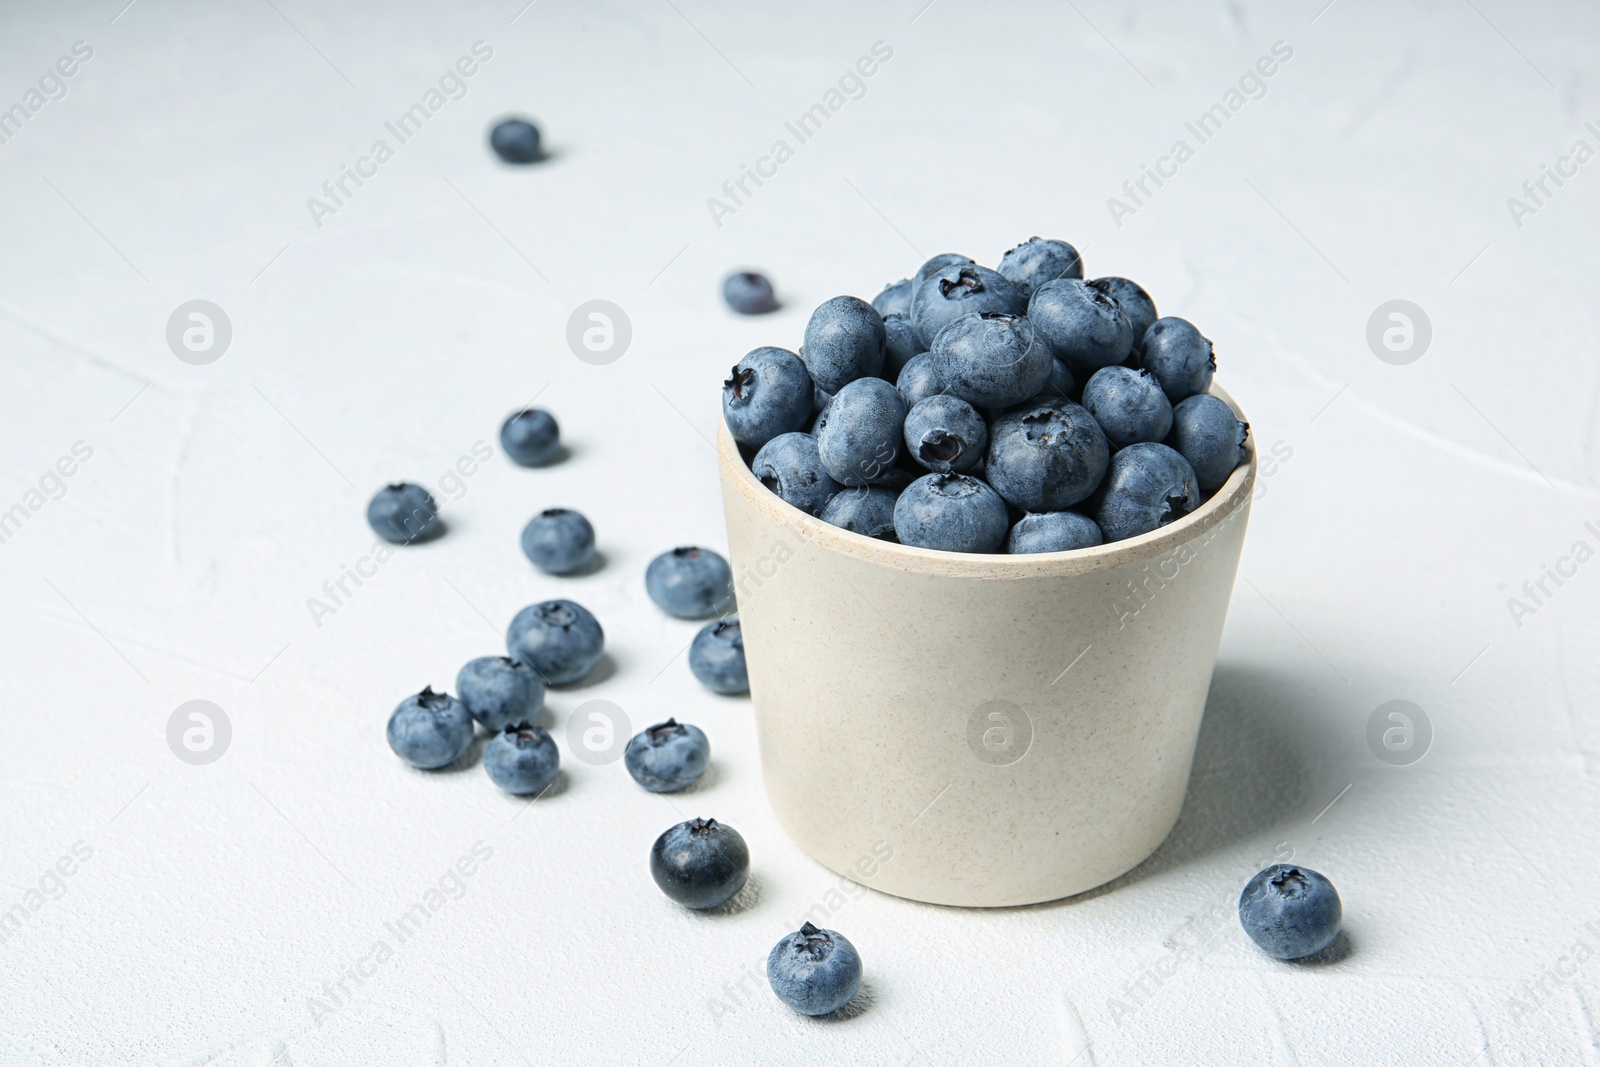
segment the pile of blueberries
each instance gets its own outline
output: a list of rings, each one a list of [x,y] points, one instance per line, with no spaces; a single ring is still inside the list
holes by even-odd
[[[1145,289],[1123,277],[1084,280],[1081,256],[1065,241],[1035,237],[1005,253],[995,271],[955,253],[934,256],[910,278],[890,284],[870,303],[848,295],[826,300],[810,317],[799,352],[768,346],[747,353],[723,385],[723,417],[759,480],[789,504],[852,532],[923,548],[975,553],[1036,553],[1080,549],[1147,533],[1187,514],[1224,483],[1243,457],[1248,430],[1225,401],[1208,393],[1215,367],[1212,343],[1185,319],[1160,316]]]

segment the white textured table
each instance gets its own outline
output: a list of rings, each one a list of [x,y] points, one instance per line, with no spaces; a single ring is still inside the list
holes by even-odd
[[[0,585],[6,692],[0,731],[0,1060],[7,1064],[700,1063],[1600,1063],[1600,871],[1596,807],[1600,510],[1596,293],[1600,123],[1593,7],[1472,2],[983,7],[946,1],[773,10],[712,3],[383,5],[105,3],[7,5],[1,28],[0,141]],[[749,707],[698,688],[680,656],[694,626],[665,619],[643,596],[642,566],[664,547],[723,541],[711,447],[720,375],[749,346],[796,343],[810,306],[843,290],[867,296],[939,250],[987,260],[1034,232],[1079,241],[1093,274],[1129,274],[1215,339],[1225,382],[1268,454],[1183,820],[1157,856],[1109,888],[1051,906],[980,914],[849,892],[786,841],[763,801]],[[702,724],[715,743],[711,780],[678,799],[644,795],[620,768],[569,761],[565,788],[526,810],[473,770],[433,776],[404,771],[384,744],[383,720],[399,698],[498,648],[501,627],[525,603],[563,593],[590,605],[605,623],[613,662],[596,682],[551,697],[557,731],[581,700],[612,699],[639,725],[674,715]],[[1345,957],[1313,968],[1264,959],[1238,929],[1232,902],[1259,863],[1288,853],[1334,878],[1347,906]],[[815,904],[863,950],[870,994],[854,1019],[811,1023],[781,1009],[759,978],[766,948]],[[688,915],[653,889],[644,859],[656,832],[694,813],[730,821],[752,844],[757,892],[737,915]],[[361,514],[372,489],[397,477],[425,481],[444,499],[449,536],[375,564]],[[516,550],[525,517],[554,503],[583,508],[599,530],[606,566],[573,581],[538,577]],[[560,417],[574,455],[544,473],[516,469],[498,453],[498,420],[533,394]],[[632,346],[609,366],[581,363],[563,340],[572,309],[598,297],[626,309]],[[195,298],[223,308],[233,335],[219,361],[189,366],[167,348],[167,318]],[[191,767],[168,749],[168,717],[197,698],[224,708],[232,739],[216,763]],[[1413,701],[1432,727],[1425,759],[1391,766],[1368,745],[1368,720],[1389,700]],[[1369,316],[1395,298],[1424,308],[1432,342],[1413,363],[1380,361],[1367,342]],[[789,303],[778,316],[737,321],[718,305],[716,282],[738,264],[769,269]],[[487,156],[486,125],[515,110],[541,121],[554,158],[516,171]],[[881,41],[871,76],[830,89]],[[391,927],[419,901],[430,916],[400,939]]]

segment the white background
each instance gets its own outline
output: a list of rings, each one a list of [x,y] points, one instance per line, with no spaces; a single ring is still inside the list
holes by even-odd
[[[0,510],[19,502],[78,440],[94,455],[1,546],[0,906],[39,904],[0,946],[0,1060],[7,1064],[688,1063],[1599,1063],[1596,631],[1600,563],[1589,562],[1520,621],[1506,602],[1581,539],[1600,549],[1596,273],[1600,163],[1588,163],[1517,225],[1505,202],[1600,120],[1593,8],[1483,0],[1008,6],[947,0],[795,7],[706,2],[390,4],[111,2],[7,5],[0,26],[0,106],[10,106],[79,39],[95,54],[0,152]],[[1246,408],[1260,447],[1291,449],[1257,499],[1183,819],[1157,855],[1109,888],[1053,905],[989,913],[829,895],[839,882],[786,841],[763,799],[749,704],[701,690],[680,655],[696,627],[663,617],[643,595],[643,565],[673,544],[723,544],[712,448],[720,377],[748,347],[797,344],[810,307],[842,291],[867,297],[941,250],[986,261],[1034,233],[1077,241],[1092,274],[1129,274],[1216,340],[1221,382]],[[605,623],[611,660],[595,681],[550,697],[566,784],[531,808],[495,790],[477,766],[433,776],[406,770],[385,746],[383,724],[397,700],[489,653],[518,607],[557,594],[585,602]],[[1231,909],[1258,864],[1289,851],[1339,885],[1349,933],[1338,961],[1281,965],[1253,949]],[[571,760],[562,726],[591,697],[616,701],[638,727],[673,715],[701,724],[713,740],[714,769],[689,795],[645,795],[621,768]],[[769,945],[827,900],[866,960],[868,990],[852,1019],[809,1021],[787,1013],[758,978]],[[650,884],[647,847],[666,825],[698,813],[736,825],[754,853],[754,889],[730,915],[686,914]],[[399,477],[428,483],[443,501],[448,536],[397,554],[319,626],[306,602],[371,549],[362,509],[374,488]],[[480,39],[494,56],[364,187],[317,227],[305,204]],[[1294,57],[1120,227],[1107,205],[1280,39]],[[494,850],[462,890],[319,1023],[308,1008],[479,840]],[[537,575],[516,549],[525,518],[552,504],[582,508],[597,528],[606,566],[577,580]],[[527,472],[499,454],[498,422],[533,394],[559,418],[573,454],[561,467]],[[592,297],[622,305],[635,334],[620,362],[590,367],[565,345],[568,314]],[[214,365],[180,363],[164,342],[171,311],[197,297],[226,309],[234,340]],[[1368,717],[1392,698],[1420,705],[1435,735],[1420,763],[1391,768],[1367,747]],[[1434,340],[1417,363],[1389,366],[1367,347],[1368,316],[1396,297],[1426,309]],[[167,748],[167,718],[192,698],[225,708],[234,736],[220,761],[194,768]],[[894,54],[807,144],[784,130],[881,39]],[[787,305],[775,316],[741,321],[719,305],[719,277],[746,264],[770,271]],[[491,121],[516,111],[540,122],[553,157],[528,169],[503,166],[484,147]],[[705,203],[781,137],[795,157],[718,227]],[[452,500],[439,479],[480,440],[495,451]],[[58,883],[44,874],[80,840],[93,855]]]

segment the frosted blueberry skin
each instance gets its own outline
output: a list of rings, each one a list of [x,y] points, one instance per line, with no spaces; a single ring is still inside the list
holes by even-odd
[[[850,941],[835,931],[822,929],[806,921],[800,930],[781,939],[770,952],[767,962],[767,974],[770,986],[781,1001],[798,1013],[809,1016],[826,1015],[846,1005],[858,992],[862,977],[862,964],[858,952]]]
[[[871,302],[874,307],[885,319],[893,313],[909,318],[910,304],[914,289],[914,282],[910,279],[902,279],[888,284]]]
[[[998,264],[998,272],[1028,293],[1048,282],[1060,278],[1083,279],[1082,258],[1072,245],[1064,241],[1035,236],[1005,253]]]
[[[1093,370],[1123,362],[1131,352],[1133,345],[1132,326],[1127,314],[1113,297],[1098,284],[1063,278],[1048,282],[1034,291],[1027,307],[1027,316],[1037,333],[1050,347],[1055,356],[1065,361],[1070,368]]]
[[[931,352],[923,352],[912,358],[901,370],[897,378],[896,388],[909,410],[922,400],[947,391],[936,370]]]
[[[1239,917],[1244,930],[1262,950],[1279,959],[1300,959],[1314,954],[1330,946],[1339,934],[1342,918],[1342,905],[1336,889],[1324,875],[1308,868],[1285,864],[1274,864],[1257,873],[1246,885],[1239,902]]]
[[[733,590],[731,568],[721,555],[711,550],[694,546],[682,546],[660,554],[651,561],[645,573],[645,584],[648,595],[662,610],[675,617],[685,619],[701,619],[717,613],[731,599]]]
[[[723,299],[732,311],[745,315],[759,315],[774,311],[778,306],[773,286],[769,279],[761,273],[750,271],[734,272],[725,278],[722,288]]]
[[[800,356],[815,383],[826,391],[836,394],[845,384],[864,377],[875,377],[883,372],[887,339],[882,317],[872,305],[853,296],[839,296],[827,300],[814,311],[806,326]]]
[[[804,429],[811,416],[817,390],[799,356],[785,349],[767,346],[755,349],[745,355],[732,369],[722,388],[722,409],[730,434],[741,444],[758,449],[779,435]]]
[[[737,695],[749,692],[748,672],[740,624],[736,616],[708,623],[697,633],[691,644],[688,658],[691,671],[699,681],[714,692],[724,695]]]
[[[589,521],[579,512],[563,508],[549,508],[535,515],[525,526],[519,539],[522,551],[532,563],[547,573],[555,575],[572,574],[589,564],[595,558],[595,533]]]
[[[1061,511],[1025,514],[1012,528],[1008,536],[1006,550],[1014,554],[1043,553],[1066,551],[1097,546],[1103,543],[1104,538],[1098,524],[1091,518],[1078,512]]]
[[[821,463],[830,476],[842,486],[869,485],[893,467],[900,456],[906,405],[894,386],[880,378],[862,378],[843,386],[819,415],[815,423],[817,446]]]
[[[595,616],[584,607],[570,600],[555,599],[524,607],[513,619],[507,630],[508,653],[513,657],[527,664],[549,685],[571,684],[587,676],[599,662],[604,650],[604,631]]]
[[[886,336],[885,361],[882,374],[887,380],[894,381],[907,363],[924,350],[918,341],[914,330],[907,315],[899,312],[892,312],[883,316]]]
[[[819,516],[823,521],[861,535],[893,542],[897,540],[894,527],[894,507],[901,489],[878,485],[844,489],[832,498]],[[894,473],[905,476],[897,467]]]
[[[763,446],[752,461],[751,468],[755,476],[769,489],[793,506],[812,515],[818,514],[842,487],[823,467],[815,437],[809,434],[796,432],[779,435]]]
[[[429,539],[442,530],[436,503],[426,489],[412,483],[391,483],[378,491],[369,502],[366,517],[370,527],[380,538],[398,544],[415,543]]]
[[[497,124],[490,132],[490,146],[499,158],[508,163],[525,164],[536,162],[542,158],[540,130],[530,122],[518,119],[509,119]]]
[[[963,315],[947,324],[935,338],[930,349],[935,373],[948,391],[981,408],[1004,408],[1035,397],[1050,380],[1053,358],[1049,347],[1039,338],[1026,316],[986,312]]]
[[[992,553],[999,550],[1006,537],[1009,519],[1005,503],[989,485],[977,478],[960,474],[931,474],[915,481],[900,494],[895,505],[895,531],[900,543],[916,547],[955,552]]]
[[[1096,419],[1084,407],[1064,400],[1027,405],[1001,416],[992,423],[985,475],[990,485],[1007,503],[1028,512],[1063,511],[1088,498],[1098,487],[1107,470],[1110,453],[1108,440]]]
[[[1160,383],[1169,400],[1175,404],[1189,397],[1209,390],[1216,365],[1212,342],[1206,338],[1188,321],[1177,317],[1167,317],[1156,320],[1145,333],[1140,365],[1151,372]]]
[[[938,473],[969,472],[982,463],[988,445],[988,428],[984,419],[972,405],[957,396],[942,393],[921,401],[906,414],[903,435],[908,456],[926,470]]]
[[[688,788],[703,775],[709,764],[710,746],[705,734],[696,727],[670,719],[666,722],[648,727],[629,740],[624,753],[625,766],[636,782],[648,791],[656,793],[672,793]]]
[[[947,267],[956,266],[974,265],[974,261],[969,256],[953,253],[942,253],[931,257],[922,264],[912,278],[907,299],[914,300],[917,289],[932,276]]]
[[[1118,449],[1139,442],[1159,442],[1165,438],[1173,426],[1173,409],[1158,381],[1149,372],[1119,365],[1098,370],[1090,378],[1083,389],[1082,404],[1099,422],[1112,446]]]
[[[1120,540],[1155,530],[1187,514],[1200,504],[1202,495],[1193,469],[1181,455],[1166,445],[1154,443],[1136,443],[1120,450],[1111,457],[1109,468],[1094,516],[1107,542]]]
[[[543,681],[527,664],[509,657],[488,656],[473,659],[461,668],[456,679],[459,698],[471,716],[491,732],[499,731],[513,725],[536,720],[544,706],[545,688]]]
[[[1187,460],[1193,468],[1201,491],[1209,493],[1219,488],[1243,459],[1249,432],[1248,424],[1237,419],[1228,404],[1214,395],[1203,393],[1183,399],[1175,406],[1172,431],[1166,442]]]
[[[941,329],[962,315],[985,312],[1020,315],[1027,311],[1028,295],[997,272],[969,263],[948,266],[934,273],[917,286],[912,303],[911,320],[919,344],[930,347]]]
[[[1144,336],[1148,329],[1159,317],[1152,298],[1140,285],[1126,278],[1112,276],[1094,280],[1091,284],[1107,293],[1118,302],[1128,317],[1132,332],[1134,353],[1142,351]]]
[[[545,729],[524,722],[507,728],[494,736],[485,748],[483,762],[487,774],[496,785],[515,796],[540,794],[552,784],[559,769],[559,753],[553,740]]]
[[[419,769],[432,770],[448,766],[465,753],[471,743],[473,732],[473,719],[461,701],[446,693],[436,693],[429,686],[420,692],[407,698],[396,707],[387,724],[386,735],[391,749],[407,763]]]
[[[524,467],[538,467],[547,465],[558,459],[561,453],[558,423],[546,410],[529,408],[509,416],[502,426],[500,436],[502,448],[513,461]]]
[[[696,818],[673,826],[658,837],[650,851],[649,864],[652,878],[665,895],[686,907],[699,910],[716,907],[732,898],[746,882],[750,863],[748,847],[739,832],[713,819]]]

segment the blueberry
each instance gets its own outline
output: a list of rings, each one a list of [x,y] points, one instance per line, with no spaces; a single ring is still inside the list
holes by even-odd
[[[544,728],[524,722],[508,727],[494,736],[485,748],[483,762],[487,774],[496,785],[515,796],[541,794],[554,780],[559,768],[559,754],[554,741]]]
[[[646,570],[645,583],[648,595],[662,610],[675,617],[685,619],[704,618],[717,613],[732,596],[732,574],[728,562],[715,551],[693,546],[681,546],[660,554],[651,561]]]
[[[1082,259],[1072,245],[1064,241],[1042,238],[1035,236],[1005,253],[1000,260],[997,271],[1028,293],[1048,282],[1060,278],[1083,279]]]
[[[933,256],[922,264],[911,280],[911,290],[907,298],[914,300],[916,290],[929,278],[947,267],[954,266],[973,265],[974,261],[968,256],[952,253],[944,253]]]
[[[604,632],[597,619],[584,607],[570,600],[555,599],[524,607],[513,619],[507,630],[508,650],[512,656],[528,664],[549,685],[563,685],[578,681],[588,675],[600,660],[604,645]]]
[[[1071,279],[1058,279],[1047,283],[1033,292],[1027,311],[1029,320],[1057,357],[1066,361],[1073,368],[1097,369],[1123,362],[1132,351],[1133,339],[1131,321],[1118,303],[1100,284]]]
[[[826,405],[832,398],[833,394],[826,392],[817,386],[813,385],[812,394],[812,404],[811,411],[813,415],[821,412]]]
[[[816,438],[808,433],[792,432],[775,437],[760,449],[751,464],[752,473],[768,488],[794,507],[813,515],[818,514],[841,486],[828,473],[821,463]]]
[[[919,343],[930,347],[935,337],[944,326],[965,314],[987,312],[1020,315],[1027,311],[1028,295],[997,272],[973,264],[948,266],[934,273],[918,285],[912,301],[911,319]]]
[[[929,474],[912,483],[897,499],[894,513],[896,534],[900,543],[916,547],[957,552],[990,553],[998,551],[1005,540],[1009,519],[1005,503],[989,485],[977,478],[960,474]]]
[[[1144,334],[1157,319],[1158,315],[1152,299],[1142,287],[1128,279],[1114,276],[1094,280],[1091,284],[1109,293],[1120,305],[1128,317],[1131,325],[1134,352],[1142,351]]]
[[[540,132],[536,126],[524,120],[508,119],[494,126],[490,135],[490,143],[493,150],[502,160],[509,163],[524,164],[535,162],[542,158]]]
[[[1165,317],[1155,321],[1145,333],[1141,365],[1156,377],[1171,402],[1175,404],[1192,395],[1207,392],[1216,366],[1212,342],[1206,338],[1188,321],[1177,317]]]
[[[898,314],[908,318],[914,285],[911,279],[902,279],[886,286],[872,301],[872,305],[885,319],[892,314]]]
[[[904,425],[904,440],[911,458],[927,470],[941,473],[970,471],[982,462],[988,442],[988,429],[983,417],[966,401],[948,393],[923,399],[907,413]]]
[[[564,575],[579,571],[595,557],[595,533],[589,521],[579,512],[563,508],[549,508],[534,516],[523,529],[520,540],[522,551],[536,566],[550,574]]]
[[[774,993],[789,1007],[800,1014],[811,1016],[825,1015],[846,1005],[857,994],[862,978],[862,960],[851,942],[835,931],[817,928],[807,920],[798,931],[781,939],[770,952],[767,962],[767,976]]]
[[[1050,379],[1053,358],[1047,345],[1040,340],[1026,317],[990,312],[963,315],[951,321],[937,334],[930,349],[936,374],[950,392],[980,407],[1000,408],[1020,403],[1037,395]]]
[[[725,302],[735,312],[746,315],[755,315],[768,313],[776,309],[778,305],[772,284],[765,275],[755,272],[734,272],[724,280],[722,291]]]
[[[705,624],[697,634],[689,647],[688,660],[691,671],[699,681],[714,692],[725,695],[745,694],[749,689],[747,669],[741,627],[736,615]]]
[[[1059,552],[1097,546],[1103,543],[1102,533],[1094,520],[1085,515],[1070,510],[1038,513],[1027,513],[1012,527],[1007,540],[1007,551],[1014,554]]]
[[[543,681],[527,664],[513,658],[488,656],[474,659],[463,666],[457,676],[458,697],[470,714],[489,731],[498,731],[515,724],[535,721],[544,707],[545,689]]]
[[[677,723],[674,718],[666,722],[651,726],[631,738],[625,749],[624,760],[626,768],[635,781],[648,791],[656,793],[678,792],[695,783],[704,773],[709,763],[710,749],[706,735],[695,726]]]
[[[514,414],[505,420],[500,432],[501,447],[517,464],[528,467],[546,466],[560,457],[559,428],[554,418],[545,410],[529,408]]]
[[[900,489],[878,485],[845,489],[835,495],[819,516],[823,521],[861,535],[891,541],[897,540],[894,529],[894,508]],[[904,475],[900,468],[894,468],[892,473]]]
[[[759,448],[778,435],[803,429],[812,414],[816,390],[804,364],[796,354],[784,349],[770,346],[756,349],[746,354],[734,368],[722,388],[722,408],[730,434],[741,444]]]
[[[930,351],[914,356],[901,370],[897,378],[896,387],[908,409],[926,398],[945,392],[945,387],[937,372]]]
[[[1166,442],[1192,464],[1201,492],[1210,493],[1222,485],[1242,459],[1249,432],[1248,424],[1238,420],[1227,403],[1213,395],[1204,392],[1184,399],[1175,406],[1172,433]]]
[[[1095,517],[1107,541],[1117,541],[1152,531],[1190,512],[1200,503],[1201,495],[1193,468],[1181,455],[1166,445],[1153,443],[1137,443],[1120,450],[1111,457],[1103,494],[1098,503]]]
[[[468,750],[473,736],[473,718],[461,701],[446,693],[436,693],[428,686],[419,693],[407,698],[396,707],[387,724],[387,739],[392,750],[410,765],[427,770],[442,768],[452,763]]]
[[[1040,391],[1037,398],[1041,401],[1051,401],[1072,400],[1077,385],[1074,375],[1061,359],[1052,359],[1050,374],[1045,385]]]
[[[862,378],[844,385],[819,416],[816,425],[817,446],[822,464],[835,481],[846,487],[871,484],[896,463],[900,453],[906,405],[894,386],[880,378]]]
[[[807,324],[800,356],[816,384],[833,394],[852,380],[879,375],[883,370],[886,333],[881,315],[868,303],[852,296],[839,296],[826,301],[815,310]]]
[[[1092,495],[1104,477],[1111,452],[1100,425],[1084,407],[1068,401],[1048,401],[1021,407],[993,421],[985,473],[989,482],[1006,502],[1024,510],[1033,512],[1062,511]]]
[[[907,315],[899,312],[892,312],[883,316],[886,335],[885,362],[882,372],[886,378],[895,379],[908,361],[924,350],[918,341],[914,330]]]
[[[1342,917],[1342,905],[1336,889],[1324,875],[1308,868],[1275,863],[1258,873],[1246,885],[1239,902],[1239,917],[1244,930],[1262,950],[1279,959],[1292,960],[1312,955],[1331,945],[1339,933]]]
[[[1173,425],[1173,410],[1158,382],[1149,372],[1119,365],[1100,369],[1090,377],[1083,390],[1082,403],[1097,419],[1113,447],[1117,448],[1143,441],[1160,441],[1166,437]]]
[[[425,541],[442,530],[436,503],[430,494],[420,486],[408,483],[391,483],[378,491],[369,502],[366,515],[369,525],[377,535],[387,541],[404,544]]]
[[[711,819],[696,818],[671,827],[656,839],[650,853],[650,871],[655,882],[669,898],[691,909],[713,908],[732,898],[744,885],[748,877],[749,853],[744,839],[732,828]]]

